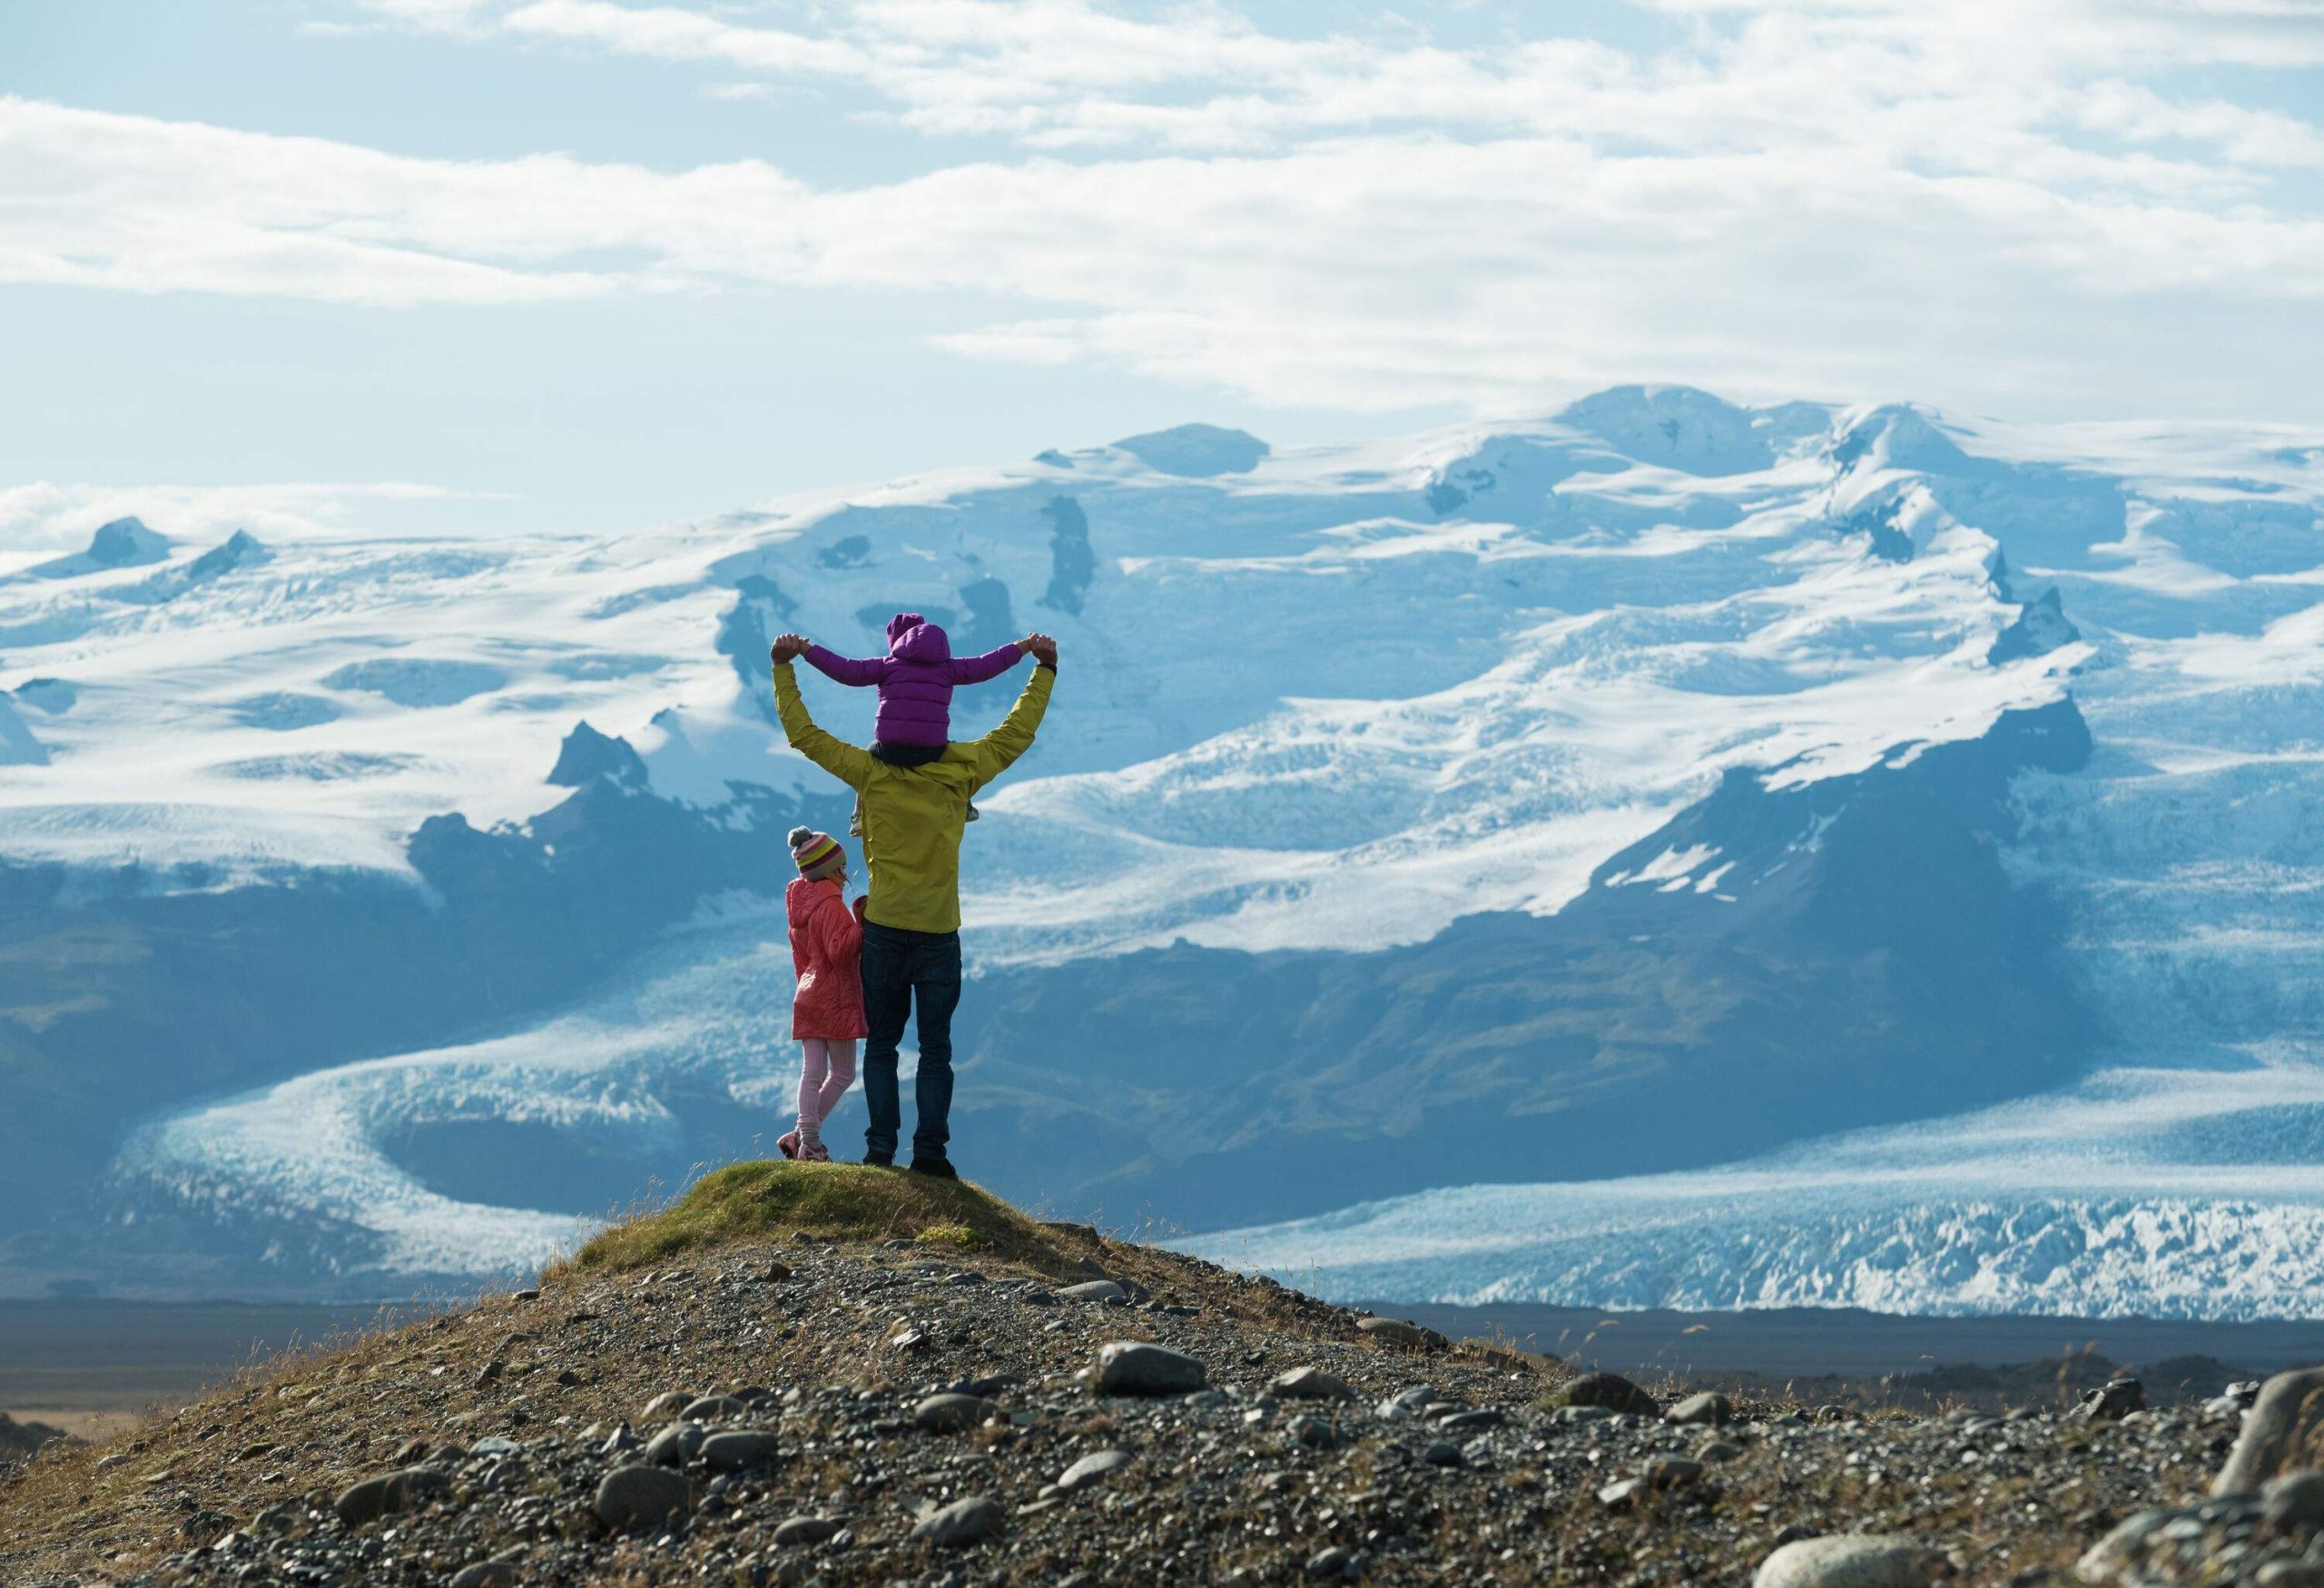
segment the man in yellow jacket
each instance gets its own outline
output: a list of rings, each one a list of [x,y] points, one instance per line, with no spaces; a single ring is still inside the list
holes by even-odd
[[[892,1166],[901,1127],[897,1052],[907,1021],[917,1009],[919,1052],[912,1170],[957,1179],[947,1152],[952,1081],[950,1021],[961,991],[958,854],[970,800],[1031,746],[1057,676],[1057,646],[1048,635],[1029,636],[1025,644],[1038,666],[1006,720],[981,739],[949,744],[940,759],[911,766],[891,764],[818,728],[807,713],[791,663],[809,644],[803,636],[787,633],[775,641],[771,654],[778,714],[790,745],[859,793],[862,804],[864,856],[871,881],[860,959],[868,1037],[862,1073],[869,1119],[865,1163]]]

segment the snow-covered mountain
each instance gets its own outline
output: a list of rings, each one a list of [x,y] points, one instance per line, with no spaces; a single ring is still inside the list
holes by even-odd
[[[1067,658],[1041,743],[988,797],[967,849],[972,991],[963,1010],[960,1148],[970,1172],[1019,1199],[1222,1232],[1197,1242],[1351,1293],[1679,1304],[2281,1314],[2317,1307],[2324,1149],[2318,681],[2324,673],[2324,437],[2246,428],[2015,428],[1896,407],[1742,409],[1689,390],[1621,388],[1540,421],[1298,451],[1205,426],[626,535],[432,542],[316,535],[198,545],[136,522],[26,537],[0,568],[0,1288],[383,1290],[535,1260],[595,1215],[773,1136],[788,1084],[783,828],[844,822],[843,798],[773,730],[764,646],[783,627],[865,653],[894,609],[926,611],[970,648],[1048,627]],[[836,732],[868,737],[871,699],[810,676],[809,703]],[[956,734],[981,732],[1015,695],[1009,679],[958,696]]]

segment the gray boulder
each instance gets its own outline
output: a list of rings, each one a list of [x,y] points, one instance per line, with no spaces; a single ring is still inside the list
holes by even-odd
[[[593,1511],[600,1522],[613,1531],[623,1532],[655,1525],[688,1512],[691,1504],[691,1487],[684,1475],[662,1466],[634,1465],[615,1469],[602,1479],[593,1499]]]
[[[2127,1568],[2137,1563],[2153,1536],[2180,1516],[2180,1513],[2163,1508],[2152,1508],[2135,1514],[2117,1525],[2080,1557],[2074,1573],[2082,1582],[2094,1583],[2110,1582]]]
[[[1768,1556],[1753,1577],[1753,1588],[1926,1588],[1950,1568],[1944,1553],[1924,1542],[1909,1537],[1849,1534],[1806,1539],[1783,1545]]]
[[[1599,1406],[1610,1411],[1646,1416],[1657,1416],[1661,1409],[1653,1396],[1620,1375],[1600,1372],[1582,1375],[1565,1386],[1564,1396],[1567,1406]]]
[[[655,1465],[675,1467],[683,1466],[698,1454],[707,1435],[707,1431],[698,1423],[680,1422],[670,1425],[658,1433],[646,1444],[644,1453],[645,1461]]]
[[[2266,1480],[2283,1471],[2315,1466],[2324,1458],[2324,1367],[2280,1373],[2267,1379],[2244,1420],[2240,1433],[2211,1491],[2216,1495],[2258,1491]]]
[[[1099,1279],[1064,1287],[1055,1293],[1061,1297],[1094,1303],[1126,1303],[1129,1298],[1128,1294],[1123,1286],[1110,1279]]]
[[[774,1529],[773,1536],[775,1544],[788,1546],[808,1546],[824,1542],[841,1531],[842,1523],[830,1517],[803,1515],[788,1518]]]
[[[2070,1415],[2073,1419],[2084,1422],[2118,1421],[2133,1412],[2145,1409],[2146,1403],[2142,1385],[2137,1379],[2119,1378],[2087,1392]]]
[[[1326,1371],[1311,1366],[1292,1369],[1276,1376],[1268,1386],[1268,1392],[1275,1396],[1290,1398],[1334,1400],[1352,1400],[1355,1393],[1343,1380]]]
[[[2270,1480],[2261,1490],[2264,1517],[2270,1525],[2278,1531],[2312,1531],[2324,1526],[2324,1472],[2310,1469],[2287,1473]]]
[[[740,1471],[773,1464],[779,1455],[778,1435],[771,1430],[731,1430],[710,1435],[701,1445],[700,1455],[707,1465],[717,1471]]]
[[[1191,1356],[1150,1343],[1118,1341],[1106,1344],[1098,1352],[1098,1387],[1104,1393],[1137,1395],[1179,1395],[1199,1390],[1206,1386],[1206,1372],[1202,1363]]]
[[[983,1420],[989,1412],[989,1403],[975,1396],[959,1393],[944,1393],[928,1396],[918,1403],[914,1410],[914,1420],[922,1430],[938,1433],[953,1433],[971,1428]]]
[[[1647,1480],[1639,1477],[1619,1479],[1600,1488],[1597,1493],[1598,1504],[1609,1509],[1618,1510],[1632,1508],[1647,1487]]]
[[[1059,1490],[1071,1492],[1089,1484],[1097,1482],[1128,1464],[1131,1458],[1128,1453],[1119,1449],[1105,1449],[1083,1456],[1068,1466],[1057,1481]]]
[[[694,1391],[672,1390],[655,1396],[640,1409],[637,1420],[644,1423],[675,1418],[684,1407],[698,1398]]]
[[[1693,1459],[1666,1455],[1649,1459],[1641,1475],[1651,1488],[1661,1489],[1679,1487],[1699,1480],[1704,1469],[1701,1462]]]
[[[1403,1349],[1413,1350],[1448,1345],[1445,1336],[1403,1320],[1382,1317],[1367,1317],[1359,1320],[1356,1327],[1363,1334],[1383,1344]]]
[[[1323,1417],[1312,1415],[1303,1415],[1291,1418],[1285,1426],[1285,1435],[1294,1444],[1312,1448],[1325,1449],[1333,1448],[1338,1442],[1337,1433],[1331,1422]]]
[[[1731,1420],[1733,1410],[1730,1401],[1723,1395],[1706,1392],[1687,1397],[1668,1409],[1664,1415],[1666,1422],[1680,1425],[1723,1425]]]
[[[945,1547],[963,1547],[999,1537],[1005,1528],[1005,1514],[1000,1504],[989,1496],[969,1496],[925,1515],[911,1530],[911,1538]]]
[[[517,1560],[496,1558],[468,1565],[454,1574],[450,1581],[450,1588],[512,1588],[521,1577]]]
[[[412,1467],[376,1475],[352,1485],[337,1498],[333,1507],[341,1524],[350,1528],[362,1526],[382,1515],[414,1510],[449,1490],[449,1482],[444,1474],[424,1467]]]
[[[681,1420],[708,1422],[742,1416],[749,1413],[747,1403],[730,1396],[714,1395],[700,1397],[686,1405],[679,1414]]]
[[[1378,1404],[1374,1409],[1375,1415],[1383,1420],[1398,1421],[1421,1415],[1424,1409],[1439,1398],[1433,1386],[1423,1385],[1410,1387]]]

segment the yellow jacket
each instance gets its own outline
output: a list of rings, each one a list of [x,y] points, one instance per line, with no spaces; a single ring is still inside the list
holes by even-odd
[[[980,739],[949,745],[941,759],[914,768],[891,765],[816,727],[807,712],[792,667],[787,662],[772,667],[780,718],[790,745],[861,794],[862,810],[864,859],[871,881],[866,919],[882,926],[927,932],[949,932],[960,929],[959,853],[970,798],[1029,749],[1047,707],[1055,678],[1054,669],[1039,665],[1004,722]]]

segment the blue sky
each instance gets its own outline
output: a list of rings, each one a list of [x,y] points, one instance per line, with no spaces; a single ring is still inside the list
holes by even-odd
[[[2031,419],[2157,416],[2324,422],[2312,357],[2324,320],[2324,11],[2307,0],[1671,0],[1561,5],[1110,5],[1076,0],[17,0],[0,17],[0,534],[64,539],[111,510],[439,531],[607,527],[711,512],[797,488],[1018,457],[1194,419],[1243,425],[1279,443],[1407,429],[1458,417],[1533,412],[1620,380],[1688,380],[1743,398],[1902,398]]]

